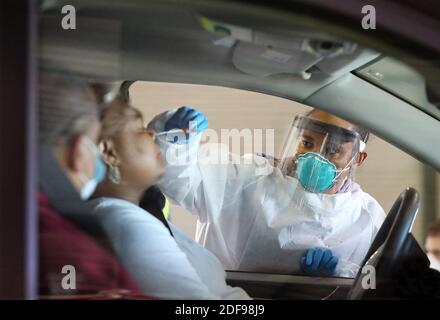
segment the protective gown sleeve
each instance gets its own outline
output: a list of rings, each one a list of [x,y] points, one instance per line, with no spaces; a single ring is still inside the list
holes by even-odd
[[[229,205],[239,206],[243,198],[242,194],[254,185],[256,180],[268,175],[273,169],[267,159],[253,155],[242,157],[237,156],[229,152],[229,148],[226,144],[214,143],[200,144],[201,133],[189,139],[188,144],[176,144],[168,142],[166,135],[161,135],[156,138],[161,148],[163,157],[166,162],[166,172],[157,184],[160,188],[173,202],[183,206],[192,213],[198,215],[201,222],[206,222],[209,214],[214,215],[219,214]],[[158,115],[147,125],[159,133],[164,132],[165,122],[175,113],[177,108]],[[215,216],[209,218],[216,220]]]

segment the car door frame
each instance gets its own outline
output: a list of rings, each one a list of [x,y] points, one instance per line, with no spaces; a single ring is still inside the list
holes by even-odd
[[[0,202],[0,299],[37,299],[38,276],[38,221],[37,217],[36,192],[37,171],[36,156],[37,123],[36,116],[37,96],[36,92],[37,76],[37,1],[28,0],[24,1],[5,0],[1,2],[0,15],[2,47],[0,58],[0,95],[2,105],[0,109],[0,179],[1,183]]]

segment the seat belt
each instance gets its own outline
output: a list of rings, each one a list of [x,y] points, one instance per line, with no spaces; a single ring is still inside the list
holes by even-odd
[[[163,211],[166,206],[166,199],[164,195],[157,186],[152,186],[144,192],[144,193],[139,204],[140,207],[145,210],[152,215],[162,222],[169,231],[172,237],[174,237],[168,222],[164,215]]]

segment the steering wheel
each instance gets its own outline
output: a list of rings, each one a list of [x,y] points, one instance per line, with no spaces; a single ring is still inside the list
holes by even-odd
[[[386,292],[392,290],[386,280],[389,280],[398,266],[400,259],[404,253],[406,241],[415,219],[420,205],[420,198],[418,192],[413,188],[409,187],[401,193],[395,202],[378,232],[368,252],[354,281],[353,286],[346,298],[352,300],[374,298],[376,292]],[[377,289],[373,290],[364,284],[370,280],[364,277],[370,277],[374,276],[371,270],[374,270]]]

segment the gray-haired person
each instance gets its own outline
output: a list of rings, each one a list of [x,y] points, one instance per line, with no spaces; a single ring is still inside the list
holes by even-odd
[[[139,294],[137,286],[116,258],[105,246],[105,238],[101,239],[99,230],[85,201],[93,193],[97,184],[105,175],[105,167],[101,159],[96,143],[100,130],[98,106],[95,95],[87,81],[64,75],[44,73],[39,78],[39,187],[38,198],[40,247],[39,264],[40,292],[41,296],[75,294],[95,294],[114,288],[127,290]],[[62,284],[66,265],[75,271],[75,283]]]

